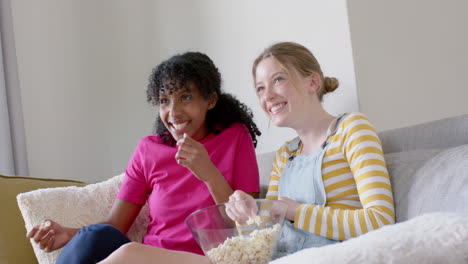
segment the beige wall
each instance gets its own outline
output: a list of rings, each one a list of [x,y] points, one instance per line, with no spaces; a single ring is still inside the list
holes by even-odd
[[[139,138],[151,133],[157,111],[146,104],[145,90],[149,73],[156,64],[175,53],[196,50],[208,53],[222,71],[225,90],[235,95],[254,110],[256,121],[263,133],[257,149],[259,153],[274,150],[285,140],[294,136],[291,130],[268,127],[268,121],[260,109],[253,91],[250,69],[254,57],[267,45],[274,41],[289,40],[300,42],[315,52],[326,74],[339,78],[343,86],[329,98],[325,98],[325,107],[334,114],[358,110],[357,98],[345,0],[334,1],[308,0],[283,1],[279,0],[237,1],[201,0],[196,1],[174,0],[170,1],[82,0],[14,0],[12,4],[14,29],[17,47],[18,70],[22,96],[30,174],[37,177],[71,178],[92,182],[100,181],[123,171]]]
[[[396,0],[392,1],[374,0],[348,0],[349,19],[358,91],[361,111],[367,113],[379,130],[395,128],[468,113],[468,27],[468,1],[462,0]]]

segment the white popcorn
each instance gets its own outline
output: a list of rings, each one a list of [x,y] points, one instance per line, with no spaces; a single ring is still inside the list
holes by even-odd
[[[41,227],[47,228],[51,226],[52,224],[50,220],[48,220],[44,221],[41,225],[43,226]]]
[[[259,225],[262,221],[261,222],[261,217],[258,215],[254,215],[256,216],[249,217],[249,218],[246,223],[249,225],[254,224],[255,224]]]
[[[256,263],[260,264],[267,263],[272,255],[275,244],[276,238],[280,230],[280,224],[275,224],[274,226],[258,230],[255,230],[247,236],[241,236],[231,237],[225,240],[223,243],[207,252],[207,255],[214,264],[237,264]],[[252,221],[258,224],[259,219],[253,219]]]

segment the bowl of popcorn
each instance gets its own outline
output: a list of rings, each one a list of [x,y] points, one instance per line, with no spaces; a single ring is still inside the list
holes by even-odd
[[[276,245],[285,216],[287,208],[287,204],[282,201],[266,199],[250,199],[219,204],[211,206],[195,211],[186,218],[185,222],[207,257],[215,264],[227,264],[268,263],[276,253]]]

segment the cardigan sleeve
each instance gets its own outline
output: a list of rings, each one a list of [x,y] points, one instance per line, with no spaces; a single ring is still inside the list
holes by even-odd
[[[384,159],[381,143],[374,128],[367,118],[361,114],[351,113],[341,123],[335,145],[339,146],[326,152],[326,156],[338,155],[340,151],[345,161],[348,165],[344,167],[338,167],[330,173],[342,177],[342,181],[335,183],[345,195],[351,202],[355,202],[355,206],[337,203],[329,205],[330,198],[327,190],[327,204],[322,206],[307,204],[301,204],[296,212],[294,225],[297,228],[336,240],[343,240],[355,237],[386,225],[395,223],[395,211],[391,185],[389,176]],[[347,174],[351,176],[346,178]]]

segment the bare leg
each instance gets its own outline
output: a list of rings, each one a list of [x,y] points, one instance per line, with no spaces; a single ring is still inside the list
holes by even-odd
[[[150,264],[167,264],[171,263],[190,264],[209,264],[211,263],[207,257],[193,253],[163,249],[150,246],[134,242],[132,242],[124,245],[115,251],[108,257],[98,264],[125,264],[129,263]]]

